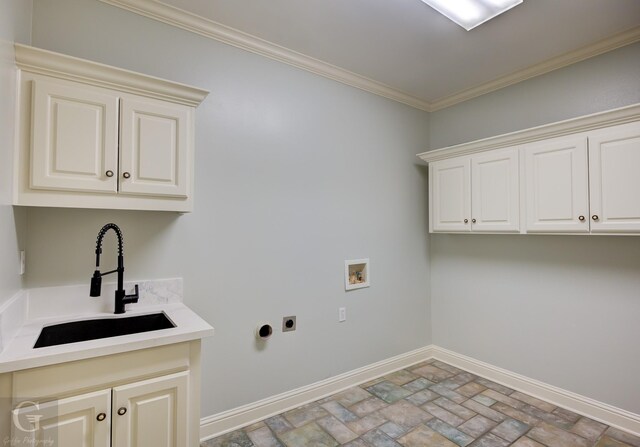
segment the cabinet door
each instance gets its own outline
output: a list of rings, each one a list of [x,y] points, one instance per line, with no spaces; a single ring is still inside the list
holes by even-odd
[[[591,233],[601,233],[614,232],[625,233],[640,232],[640,123],[636,122],[597,131],[589,135],[589,165],[591,208]]]
[[[529,144],[523,148],[525,159],[527,222],[526,226],[527,232],[589,232],[589,204],[587,142],[586,136],[567,137]]]
[[[121,116],[120,175],[120,192],[126,194],[183,197],[188,197],[190,164],[189,132],[191,132],[191,108],[177,104],[171,105],[150,99],[123,98]]]
[[[88,447],[111,447],[111,390],[103,390],[96,392],[90,393],[41,404],[34,402],[24,402],[18,405],[12,412],[12,439],[19,443],[10,445],[29,446],[44,445],[61,446]]]
[[[472,232],[518,232],[520,228],[519,221],[519,173],[518,148],[508,149],[509,150],[490,151],[483,155],[474,156],[471,162],[472,196],[471,200],[472,206]]]
[[[103,192],[115,194],[117,190],[117,146],[118,124],[118,96],[103,90],[87,86],[66,84],[34,79],[33,86],[30,187],[36,189]]]
[[[433,162],[429,165],[430,188],[430,231],[435,232],[467,232],[471,230],[470,217],[471,213],[470,170],[470,157],[460,157],[441,161]]]
[[[184,447],[189,445],[187,426],[188,422],[187,405],[188,381],[188,371],[174,374],[113,388],[113,428],[114,446],[121,447]]]

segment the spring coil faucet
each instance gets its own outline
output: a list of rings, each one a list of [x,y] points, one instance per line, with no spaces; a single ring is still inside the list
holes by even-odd
[[[108,223],[102,227],[98,234],[95,253],[96,253],[96,268],[91,279],[90,296],[97,297],[101,295],[102,276],[117,272],[117,289],[115,292],[115,314],[120,314],[125,313],[125,305],[131,303],[137,303],[139,296],[137,283],[135,286],[135,293],[131,295],[126,295],[123,285],[124,268],[123,253],[123,237],[120,229],[115,223]],[[118,241],[118,267],[114,270],[102,274],[99,269],[100,265],[100,256],[102,252],[102,245],[103,239],[108,230],[113,230],[116,234]]]

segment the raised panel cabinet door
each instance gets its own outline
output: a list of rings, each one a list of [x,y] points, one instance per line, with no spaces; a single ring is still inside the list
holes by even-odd
[[[467,156],[457,158],[433,162],[429,166],[430,190],[430,232],[468,232],[471,228],[470,160]]]
[[[526,228],[527,232],[555,232],[588,233],[590,228],[589,223],[589,197],[587,139],[585,135],[570,137],[564,137],[530,144],[524,147],[526,188],[525,192],[527,216]]]
[[[113,427],[114,447],[189,447],[187,398],[188,388],[188,371],[179,373],[173,374],[117,387],[113,389]]]
[[[520,228],[519,221],[519,152],[517,148],[492,151],[472,157],[471,164],[471,174],[472,232],[519,232]]]
[[[48,446],[99,447],[111,447],[111,389],[85,394],[40,404],[39,402],[26,401],[18,403],[12,412],[12,439],[17,443],[11,443],[12,446]]]
[[[591,233],[633,233],[640,232],[640,122],[635,122],[596,131],[589,135],[589,167],[591,210]]]
[[[32,83],[33,106],[31,127],[30,188],[37,189],[98,192],[115,194],[117,190],[117,171],[118,103],[119,99],[117,95],[95,87],[74,85],[36,79]]]
[[[121,115],[120,176],[120,192],[124,194],[167,196],[186,198],[189,193],[189,176],[191,159],[190,148],[191,117],[192,111],[189,107],[176,104],[169,105],[152,99],[143,99],[123,98]]]

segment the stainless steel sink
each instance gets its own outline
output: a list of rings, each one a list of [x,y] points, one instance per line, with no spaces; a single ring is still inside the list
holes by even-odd
[[[107,318],[77,321],[47,326],[43,328],[34,346],[36,348],[86,341],[158,330],[177,327],[164,313],[157,313],[121,318]]]

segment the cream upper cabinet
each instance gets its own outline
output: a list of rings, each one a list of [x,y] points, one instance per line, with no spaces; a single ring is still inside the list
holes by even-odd
[[[193,209],[194,124],[195,108],[209,93],[197,88],[26,46],[16,45],[16,63],[19,69],[18,136],[14,182],[14,204],[26,206],[156,210],[187,212]]]
[[[589,233],[589,189],[587,139],[586,134],[547,140],[529,144],[522,147],[523,155],[525,159],[525,175],[526,231],[533,233],[558,232]]]
[[[595,131],[589,135],[589,171],[591,206],[591,233],[619,233],[640,232],[640,122],[636,122]]]
[[[430,163],[430,232],[519,232],[519,179],[518,150],[513,148],[504,150],[489,152],[475,156],[459,157]]]

